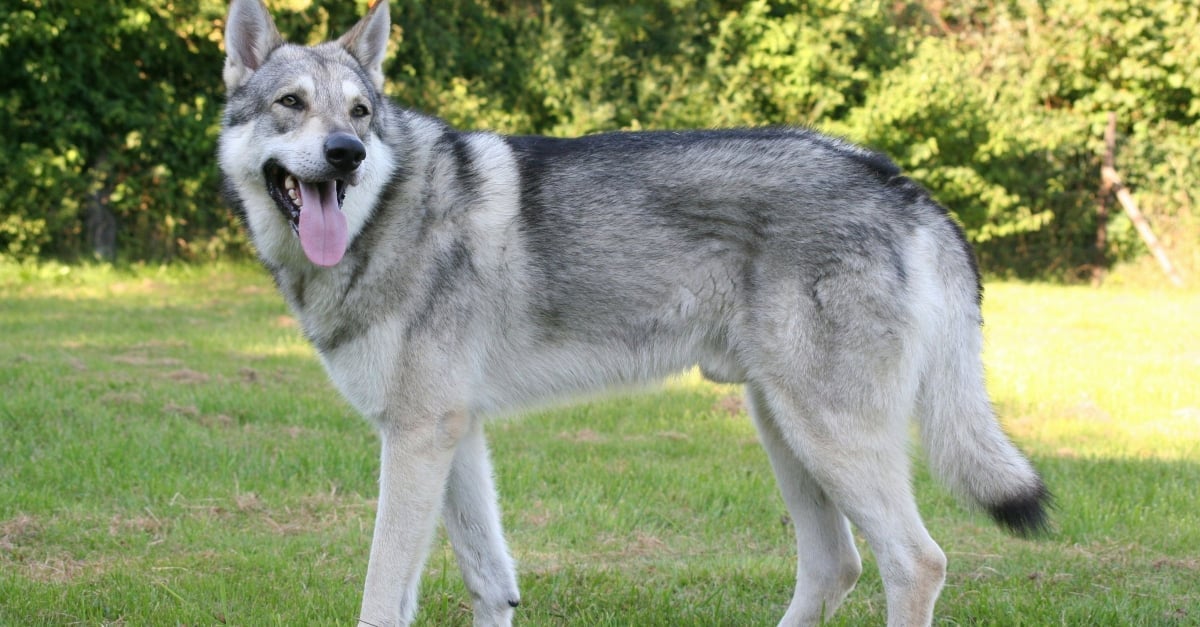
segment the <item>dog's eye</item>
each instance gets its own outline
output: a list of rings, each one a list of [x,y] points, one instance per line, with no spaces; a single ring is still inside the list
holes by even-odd
[[[303,109],[304,105],[303,101],[297,96],[293,94],[287,94],[280,98],[277,102],[281,105],[288,108],[298,110]]]
[[[369,109],[365,105],[359,104],[352,107],[351,114],[353,117],[360,118],[368,116],[370,113]]]

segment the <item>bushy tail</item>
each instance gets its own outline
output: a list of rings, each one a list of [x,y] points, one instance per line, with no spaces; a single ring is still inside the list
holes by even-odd
[[[941,250],[943,259],[937,272],[944,290],[939,324],[932,325],[927,338],[927,360],[919,394],[918,421],[923,442],[932,470],[953,490],[978,504],[988,511],[996,522],[1015,534],[1026,536],[1046,530],[1050,494],[1036,470],[1005,434],[998,423],[985,388],[981,357],[982,341],[977,276],[968,276],[967,267],[958,255],[967,252],[964,248]]]

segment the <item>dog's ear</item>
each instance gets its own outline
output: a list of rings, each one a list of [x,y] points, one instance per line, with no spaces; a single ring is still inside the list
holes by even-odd
[[[225,45],[227,54],[223,76],[227,87],[230,91],[243,84],[265,61],[271,52],[284,43],[268,10],[261,0],[233,0],[226,20]]]
[[[384,79],[382,67],[391,28],[387,0],[377,0],[366,15],[348,32],[337,40],[367,71],[376,88],[382,91]]]

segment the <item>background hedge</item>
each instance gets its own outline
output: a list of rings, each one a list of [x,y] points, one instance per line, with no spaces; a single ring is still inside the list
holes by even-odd
[[[1094,259],[1095,209],[1106,112],[1120,116],[1117,168],[1168,246],[1194,251],[1200,244],[1196,191],[1200,186],[1200,1],[1046,0],[727,2],[716,1],[392,0],[393,47],[388,60],[389,93],[404,104],[443,116],[455,125],[511,132],[569,135],[616,129],[807,124],[886,151],[961,219],[991,274],[1068,278],[1080,276]],[[0,143],[5,155],[0,189],[0,258],[202,259],[247,253],[246,242],[219,197],[214,152],[223,92],[220,76],[225,3],[220,0],[93,2],[89,0],[5,0],[0,12]],[[343,32],[362,14],[366,3],[277,0],[270,3],[286,37],[312,43]],[[1110,227],[1109,259],[1124,259],[1142,252],[1128,219],[1118,212]]]

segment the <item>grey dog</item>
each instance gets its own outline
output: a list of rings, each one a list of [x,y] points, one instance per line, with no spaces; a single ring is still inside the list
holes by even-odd
[[[457,131],[439,119],[397,107],[382,94],[390,20],[383,0],[341,39],[308,48],[284,43],[261,0],[233,0],[227,23],[224,79],[229,93],[218,150],[226,194],[337,388],[382,435],[380,497],[359,620],[370,625],[408,625],[416,616],[419,578],[440,516],[472,597],[476,625],[508,625],[519,602],[516,568],[504,541],[483,420],[593,390],[645,383],[697,365],[712,380],[743,383],[753,418],[794,524],[799,562],[796,588],[781,625],[811,625],[832,613],[854,586],[862,567],[849,525],[860,530],[880,564],[890,625],[928,625],[945,575],[946,557],[923,526],[910,485],[907,421],[915,416],[931,466],[946,483],[1016,533],[1043,528],[1048,494],[1036,471],[999,428],[985,389],[981,361],[980,283],[972,251],[948,213],[881,155],[808,130],[791,128],[600,134],[571,140]]]

